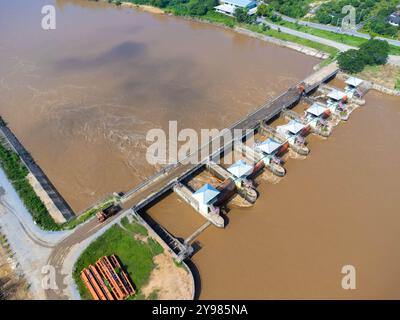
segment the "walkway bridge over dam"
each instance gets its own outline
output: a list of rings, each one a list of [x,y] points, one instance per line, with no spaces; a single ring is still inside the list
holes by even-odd
[[[141,215],[142,212],[167,193],[171,191],[178,182],[183,180],[188,177],[207,163],[211,159],[218,157],[226,150],[233,147],[234,139],[225,142],[224,136],[220,135],[201,147],[196,151],[189,155],[183,160],[175,164],[170,165],[164,168],[159,172],[146,180],[141,184],[123,195],[121,202],[125,208],[132,208],[136,215],[139,215],[146,220],[145,216]],[[259,128],[261,121],[269,121],[278,115],[285,109],[294,105],[302,98],[317,88],[323,83],[336,76],[339,70],[336,63],[331,64],[322,68],[295,86],[290,88],[285,92],[270,102],[267,103],[233,124],[230,128],[226,129],[231,131],[231,137],[239,138],[232,133],[236,130],[242,130],[243,134],[242,139],[244,139],[246,134],[246,130],[256,130]],[[165,244],[173,244],[173,247],[169,246],[170,250],[178,260],[182,260],[192,252],[189,242],[195,238],[195,235],[190,236],[182,245],[177,245],[178,240],[164,230],[160,233],[155,231],[150,225],[154,225],[154,221],[147,223],[147,227],[152,229],[158,238]],[[217,139],[221,139],[215,144],[222,147],[212,152],[211,145]],[[204,154],[212,155],[198,161],[199,156]],[[199,229],[205,229],[210,223],[206,221],[206,225]]]
[[[302,98],[306,98],[309,93],[316,89],[323,83],[334,77],[339,71],[337,65],[333,63],[317,71],[273,100],[261,106],[221,132],[221,135],[216,137],[208,143],[204,145],[181,161],[166,167],[134,188],[124,194],[120,199],[122,206],[126,209],[125,213],[130,213],[143,223],[155,238],[179,261],[191,255],[192,251],[191,242],[205,229],[212,224],[208,221],[186,239],[178,239],[149,217],[145,212],[147,208],[173,190],[176,185],[187,178],[207,164],[208,160],[213,160],[225,151],[231,148],[237,138],[246,138],[246,130],[258,130],[262,121],[268,121],[279,115],[284,109],[289,108],[295,104]],[[26,166],[35,177],[67,221],[75,216],[73,212],[53,185],[8,127],[0,117],[0,138],[5,139],[9,146],[19,155]],[[49,264],[61,267],[68,252],[77,244],[92,236],[107,225],[115,222],[119,217],[115,216],[100,224],[94,219],[78,227],[74,232],[59,243],[54,249],[49,259]],[[243,137],[237,137],[232,133],[238,129],[243,131]],[[223,133],[230,130],[232,140],[226,142],[226,137]],[[203,159],[199,159],[203,154],[211,155]],[[214,151],[212,147],[216,145],[220,147]]]

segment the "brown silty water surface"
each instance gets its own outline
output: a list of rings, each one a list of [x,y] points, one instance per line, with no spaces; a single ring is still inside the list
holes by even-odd
[[[0,3],[0,113],[75,211],[79,211],[111,192],[128,190],[159,169],[146,163],[146,133],[153,128],[168,128],[168,120],[178,120],[178,128],[224,128],[308,75],[319,60],[217,27],[163,15],[154,15],[127,8],[123,9],[103,3],[98,4],[87,1],[26,1],[18,0]],[[57,11],[57,30],[43,31],[41,27],[41,7],[46,4],[55,4]]]
[[[366,96],[367,104],[353,112],[349,121],[335,127],[332,137],[324,140],[312,135],[308,137],[311,154],[304,160],[289,159],[286,164],[288,174],[277,184],[266,183],[258,178],[260,197],[252,208],[231,207],[228,226],[223,230],[211,227],[202,233],[198,239],[201,250],[194,255],[193,260],[201,276],[201,299],[226,298],[230,299],[247,298],[262,299],[291,298],[330,299],[400,299],[400,245],[398,239],[400,233],[398,191],[397,185],[400,178],[399,136],[400,98],[372,92]],[[342,277],[341,270],[344,265],[353,265],[356,269],[356,290],[343,290],[341,286]],[[158,210],[156,205],[153,215],[164,218],[159,220],[178,232],[183,225],[166,211]],[[175,206],[179,212],[178,216],[186,216],[190,211],[196,220],[198,215],[187,205],[182,205],[179,199],[172,200],[172,195],[168,207]]]
[[[227,126],[265,100],[275,96],[305,76],[317,60],[218,28],[165,16],[158,16],[81,1],[58,1],[58,31],[42,32],[38,21],[41,6],[52,1],[15,1],[0,4],[0,112],[60,191],[77,211],[109,192],[128,189],[156,170],[145,162],[145,132],[154,127],[167,128],[167,120],[178,120],[180,127],[206,128]],[[211,226],[197,238],[201,249],[192,257],[201,277],[201,298],[345,298],[400,298],[400,262],[398,182],[400,178],[399,135],[400,99],[372,92],[366,96],[367,104],[354,112],[348,122],[338,125],[329,139],[324,140],[314,136],[309,137],[311,153],[305,160],[287,159],[287,175],[276,184],[267,183],[259,177],[259,199],[252,208],[231,207],[228,226],[223,230]],[[147,212],[177,237],[186,238],[206,221],[175,194],[171,194]],[[349,263],[357,269],[357,290],[346,291],[341,288],[341,268]]]

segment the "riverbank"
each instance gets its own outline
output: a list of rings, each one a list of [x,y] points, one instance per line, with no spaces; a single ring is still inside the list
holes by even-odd
[[[29,285],[26,281],[23,275],[18,270],[18,263],[12,256],[12,250],[9,245],[7,237],[3,234],[0,225],[0,300],[28,300],[32,299],[31,293],[29,291]]]
[[[45,293],[41,281],[43,276],[42,271],[42,267],[47,265],[47,259],[54,245],[71,233],[63,231],[52,232],[48,231],[44,231],[35,224],[30,213],[28,211],[2,169],[0,167],[0,183],[1,187],[0,200],[0,224],[1,232],[6,237],[16,268],[16,272],[25,278],[33,299],[45,299]]]
[[[18,154],[1,143],[0,144],[0,164],[6,174],[8,179],[18,193],[25,206],[31,214],[35,224],[39,225],[42,229],[54,231],[60,229],[60,226],[56,223],[54,218],[50,214],[43,202],[33,187],[31,183],[33,181],[30,175],[30,172],[22,162]]]
[[[178,14],[170,8],[166,8],[165,10],[149,5],[142,5],[129,2],[122,2],[121,5],[123,7],[146,11],[147,12],[157,14],[165,14],[177,16],[184,19],[194,21],[211,24],[215,26],[227,28],[248,36],[255,37],[261,40],[292,49],[307,55],[313,56],[322,59],[334,58],[339,51],[332,47],[309,40],[279,32],[275,30],[263,30],[261,26],[238,23],[234,17],[227,16],[213,11],[210,11],[203,15],[190,15]]]
[[[360,46],[368,41],[368,39],[358,37],[353,35],[343,34],[333,32],[325,30],[318,29],[308,26],[283,20],[276,22],[280,26],[307,33],[315,36],[320,37],[350,46],[357,47],[359,48]],[[400,47],[390,44],[389,43],[390,51],[390,55],[400,55]]]
[[[156,14],[163,14],[166,12],[160,8],[154,7],[155,6],[146,5],[136,4],[129,2],[122,2],[121,7],[133,8],[151,13]]]

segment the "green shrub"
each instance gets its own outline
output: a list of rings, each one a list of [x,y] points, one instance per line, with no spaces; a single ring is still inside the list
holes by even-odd
[[[395,86],[396,91],[397,90],[400,90],[400,79],[397,79]]]
[[[374,39],[370,39],[370,40],[360,46],[360,51],[364,53],[365,64],[370,65],[381,65],[386,64],[389,54],[390,48],[388,42],[386,41]]]
[[[365,61],[363,57],[363,53],[356,49],[352,49],[345,52],[339,54],[338,59],[338,61],[340,69],[346,72],[352,73],[356,73],[360,72],[364,69],[365,65]]]
[[[26,167],[25,167],[16,153],[6,148],[0,143],[0,163],[7,177],[12,184],[25,206],[32,216],[33,219],[37,225],[46,230],[59,230],[60,227],[49,214],[46,207],[37,195],[28,180],[27,176],[29,172]]]
[[[361,45],[359,50],[352,49],[345,52],[339,54],[338,59],[339,67],[344,71],[351,73],[357,73],[362,71],[366,65],[381,65],[386,64],[389,54],[390,48],[389,44],[385,41],[375,39],[371,39]]]

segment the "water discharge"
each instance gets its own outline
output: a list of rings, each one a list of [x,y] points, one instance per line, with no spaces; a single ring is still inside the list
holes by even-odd
[[[178,121],[179,129],[224,128],[269,99],[279,94],[311,72],[318,60],[220,28],[164,15],[157,15],[120,8],[103,3],[98,5],[85,0],[77,1],[17,1],[1,2],[0,19],[0,60],[0,112],[70,205],[78,212],[111,192],[128,190],[159,169],[147,164],[145,156],[147,144],[145,140],[146,132],[153,128],[163,128],[168,132],[168,120]],[[57,30],[44,32],[41,28],[41,6],[54,3],[57,9]]]
[[[221,128],[230,124],[263,102],[277,95],[310,73],[318,60],[219,28],[163,15],[153,15],[82,0],[68,1],[16,1],[0,3],[0,112],[72,207],[78,211],[110,192],[127,190],[158,169],[145,164],[145,133],[152,128],[168,128],[168,120],[178,120],[180,128]],[[275,184],[259,181],[260,198],[252,208],[231,207],[228,227],[223,230],[211,226],[198,237],[199,250],[192,258],[201,275],[201,299],[222,298],[399,298],[400,259],[398,183],[400,179],[399,140],[400,99],[372,92],[366,96],[367,103],[352,114],[348,123],[337,126],[329,139],[310,138],[311,153],[305,160],[289,159],[286,164],[288,175]],[[172,193],[147,212],[177,237],[186,238],[204,223],[204,219]],[[58,5],[57,30],[45,32],[40,29],[40,7],[50,3]],[[355,265],[357,272],[357,291],[346,291],[341,288],[341,267],[347,264]]]

